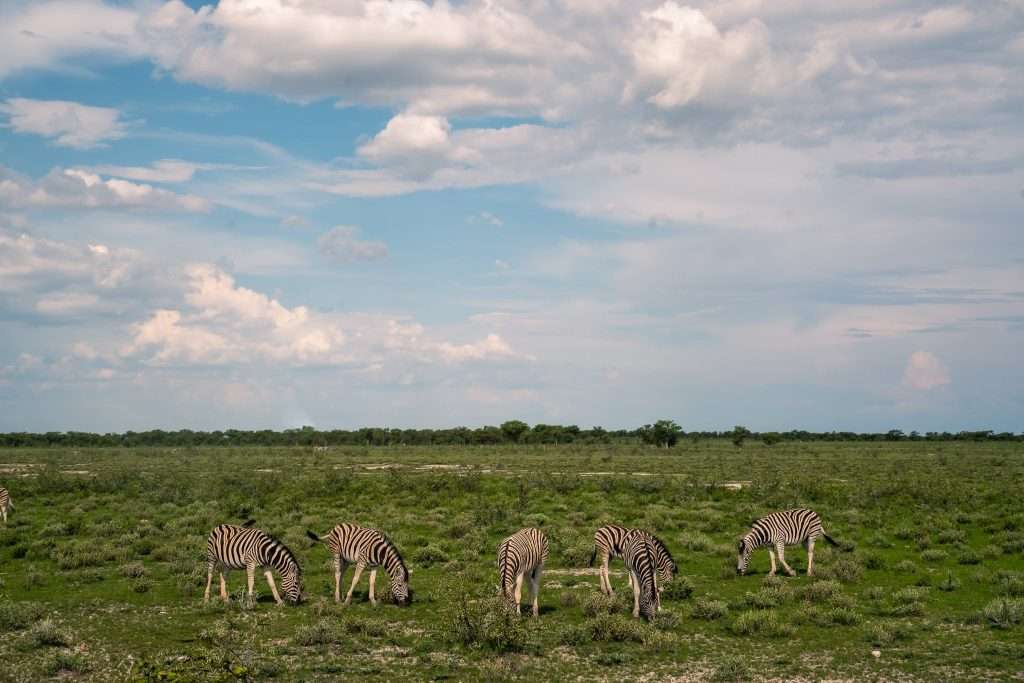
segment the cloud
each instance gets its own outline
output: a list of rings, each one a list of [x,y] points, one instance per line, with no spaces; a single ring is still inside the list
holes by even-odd
[[[0,112],[8,115],[8,126],[17,133],[38,135],[52,139],[56,145],[78,149],[87,149],[101,146],[104,142],[121,138],[125,135],[125,125],[120,119],[120,112],[116,109],[90,106],[68,101],[36,100],[13,97],[0,104]]]
[[[346,226],[337,226],[320,237],[317,242],[320,253],[330,260],[337,263],[351,263],[363,261],[373,261],[385,258],[388,253],[388,247],[384,242],[359,240],[356,236],[358,231],[356,227]]]
[[[135,183],[117,178],[104,179],[95,173],[80,169],[54,169],[40,180],[32,180],[0,165],[0,206],[17,209],[56,208],[77,209],[115,209],[120,208],[165,210],[191,212],[208,212],[212,206],[207,199],[193,195],[175,193],[142,183]]]
[[[926,391],[942,386],[947,385],[951,382],[949,372],[943,364],[933,353],[926,351],[917,351],[911,354],[904,372],[903,379],[904,386],[917,390]]]

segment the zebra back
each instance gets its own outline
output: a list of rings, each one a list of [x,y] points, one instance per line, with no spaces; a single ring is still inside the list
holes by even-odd
[[[544,563],[548,557],[549,547],[547,539],[543,532],[535,528],[524,528],[502,541],[498,548],[498,564],[501,581],[502,591],[505,596],[511,598],[517,577],[522,574],[532,571]]]
[[[639,611],[646,619],[651,621],[654,617],[657,600],[657,591],[655,581],[656,562],[655,557],[655,545],[650,534],[640,529],[634,529],[627,533],[622,542],[622,555],[627,568],[633,575],[639,590]]]
[[[10,496],[8,491],[6,488],[0,487],[0,509],[6,509],[10,504]]]

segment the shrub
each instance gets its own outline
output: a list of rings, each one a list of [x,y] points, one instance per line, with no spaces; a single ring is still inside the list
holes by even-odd
[[[663,589],[661,595],[663,600],[681,601],[690,599],[692,597],[694,590],[693,582],[687,577],[682,575],[678,575],[671,581],[658,586]]]
[[[741,613],[732,624],[730,628],[736,635],[763,635],[771,637],[786,637],[792,634],[794,630],[792,626],[781,621],[775,612],[758,610]]]
[[[946,529],[937,534],[937,541],[941,544],[961,544],[966,542],[966,535],[961,529]]]
[[[907,560],[903,560],[895,565],[894,570],[899,573],[912,574],[917,573],[919,567],[913,561]]]
[[[800,619],[818,626],[855,625],[860,622],[860,615],[853,609],[849,607],[840,607],[822,608],[815,605],[811,605],[804,608],[799,614]]]
[[[787,592],[782,587],[766,587],[755,593],[747,592],[744,599],[747,606],[757,609],[771,609],[780,605],[787,596]]]
[[[61,652],[58,652],[52,656],[46,665],[46,671],[53,677],[65,672],[74,673],[84,673],[87,669],[85,662],[79,655]]]
[[[297,629],[294,638],[296,644],[303,646],[312,646],[333,644],[341,642],[341,637],[334,623],[325,619],[320,619],[317,623],[301,626]]]
[[[995,628],[1006,629],[1019,624],[1024,616],[1024,600],[1011,598],[997,598],[986,605],[981,612],[982,618],[991,626]]]
[[[519,652],[525,649],[527,642],[527,633],[522,618],[502,597],[482,598],[471,602],[463,592],[461,597],[456,596],[442,615],[442,636],[446,641],[467,647],[484,648],[498,652]]]
[[[733,655],[729,655],[721,658],[710,680],[720,683],[728,683],[752,680],[753,676],[753,672],[745,658]]]
[[[905,640],[909,638],[911,632],[903,625],[899,624],[877,623],[872,623],[868,628],[866,632],[866,639],[876,646],[884,646],[896,641]]]
[[[710,621],[719,619],[727,615],[728,611],[728,605],[724,601],[701,597],[696,600],[691,612],[692,617],[698,619],[702,619]]]
[[[141,594],[149,592],[153,588],[153,583],[150,579],[143,577],[139,577],[133,580],[131,585],[133,592]]]
[[[952,572],[947,572],[947,576],[937,586],[939,590],[946,592],[951,592],[956,590],[961,586],[961,582],[953,576]]]
[[[968,547],[961,551],[957,559],[958,563],[964,565],[976,565],[981,563],[981,557],[979,553],[973,549]]]
[[[873,570],[879,570],[885,568],[885,561],[883,557],[875,553],[869,553],[864,555],[864,565],[866,569]]]
[[[680,538],[680,544],[687,550],[693,552],[707,553],[714,550],[715,544],[710,537],[700,533],[685,533]],[[730,548],[730,553],[735,552],[735,548]]]
[[[863,574],[864,568],[860,561],[856,557],[847,555],[838,557],[834,562],[822,568],[820,576],[826,579],[834,579],[844,583],[849,583],[859,581]]]
[[[72,638],[71,634],[60,627],[57,623],[50,619],[45,619],[36,623],[28,630],[27,635],[28,642],[30,646],[36,648],[48,646],[67,647],[71,644]]]
[[[893,601],[899,604],[908,604],[921,601],[926,598],[927,594],[926,590],[915,587],[908,587],[898,591],[893,594]]]
[[[144,566],[141,562],[133,562],[131,563],[125,564],[120,567],[120,572],[122,576],[129,578],[140,578],[146,575],[146,570]]]
[[[610,596],[603,593],[591,593],[582,599],[581,604],[582,611],[586,616],[591,617],[601,614],[610,614],[620,611],[621,605],[619,598],[615,596]]]
[[[923,551],[920,556],[923,561],[928,562],[940,562],[944,560],[948,557],[948,553],[940,548],[935,548]]]
[[[5,601],[0,602],[0,631],[9,631],[22,630],[41,618],[44,611],[41,604],[30,602]]]
[[[835,580],[819,580],[804,587],[801,593],[801,597],[808,602],[825,602],[833,600],[842,593],[842,588],[840,583]]]
[[[429,544],[424,547],[417,550],[412,557],[413,562],[422,567],[429,567],[432,565],[446,563],[449,559],[447,553],[436,545]]]
[[[1001,595],[1012,597],[1024,597],[1024,575],[1017,572],[1008,572],[1004,570],[998,573],[995,578],[997,589]]]

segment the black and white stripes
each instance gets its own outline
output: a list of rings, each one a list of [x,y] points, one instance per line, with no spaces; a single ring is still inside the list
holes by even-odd
[[[771,576],[776,573],[775,555],[772,550],[773,546],[784,569],[791,576],[796,575],[786,562],[784,556],[784,549],[786,545],[804,544],[808,552],[808,561],[807,576],[813,576],[813,556],[814,542],[817,537],[823,537],[832,545],[838,544],[824,532],[819,515],[813,511],[805,508],[798,508],[770,514],[754,522],[750,530],[739,542],[738,551],[737,573],[742,575],[746,572],[751,555],[755,549],[767,546],[771,562]]]
[[[301,600],[301,571],[295,555],[280,541],[260,530],[250,527],[250,522],[242,526],[223,524],[216,527],[210,533],[207,543],[208,579],[204,596],[204,602],[209,600],[214,568],[219,568],[221,598],[226,601],[228,597],[225,575],[231,569],[246,569],[248,582],[248,594],[251,598],[253,594],[255,569],[261,567],[275,599],[280,605],[283,601],[274,582],[272,571],[276,569],[282,578],[282,592],[289,602],[296,604]]]
[[[589,565],[593,566],[596,558],[600,555],[601,563],[599,570],[602,591],[610,596],[614,594],[610,581],[609,572],[609,560],[622,557],[622,540],[633,530],[617,525],[606,525],[596,531],[594,537],[594,548]],[[655,565],[657,571],[656,584],[659,577],[664,583],[671,581],[679,570],[666,545],[662,540],[645,530],[636,531],[647,534],[651,542]],[[660,610],[660,597],[656,604]],[[630,585],[632,585],[632,575],[630,575]]]
[[[541,574],[549,552],[548,540],[541,530],[534,528],[524,528],[502,541],[498,548],[498,566],[503,596],[521,613],[522,583],[526,574],[530,575],[532,600],[532,613],[535,618],[539,615],[539,591]]]
[[[0,516],[2,516],[3,522],[6,524],[9,509],[13,508],[9,492],[6,488],[0,487]]]
[[[630,574],[634,597],[633,617],[643,616],[648,622],[654,618],[658,600],[655,578],[655,554],[651,535],[641,529],[632,529],[621,539],[621,550],[623,559]]]
[[[395,604],[406,607],[411,603],[412,595],[409,585],[409,573],[395,545],[382,533],[374,529],[342,522],[322,537],[311,531],[306,531],[309,538],[325,543],[334,558],[335,580],[335,602],[340,601],[341,578],[349,564],[355,564],[354,576],[345,599],[346,604],[350,603],[353,591],[364,569],[370,567],[369,590],[369,600],[375,605],[377,601],[374,596],[377,567],[384,568],[390,579],[390,589]]]

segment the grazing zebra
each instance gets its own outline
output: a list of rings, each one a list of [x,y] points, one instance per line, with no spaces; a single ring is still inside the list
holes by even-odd
[[[784,556],[785,545],[804,544],[808,553],[808,561],[807,576],[813,576],[814,541],[818,537],[824,537],[831,545],[839,545],[824,532],[819,515],[810,509],[798,508],[770,514],[754,522],[750,530],[740,541],[738,547],[739,554],[737,568],[737,574],[745,575],[752,552],[760,547],[767,547],[771,561],[770,575],[775,575],[776,571],[775,555],[772,550],[773,545],[784,570],[791,576],[797,575],[786,562]]]
[[[532,599],[532,613],[534,617],[539,616],[539,592],[541,573],[549,551],[548,541],[543,532],[535,528],[524,528],[502,541],[498,548],[497,558],[503,596],[521,613],[522,584],[526,574],[530,575]]]
[[[595,547],[590,560],[590,566],[593,566],[598,555],[601,555],[600,579],[602,592],[609,595],[614,595],[609,576],[609,560],[622,557],[622,540],[631,530],[617,525],[607,525],[600,528],[595,532],[594,541]],[[648,532],[641,530],[648,535],[652,545],[657,573],[655,580],[656,585],[659,577],[663,582],[671,582],[678,571],[678,567],[664,542],[659,538]],[[659,589],[657,608],[661,610]],[[630,587],[632,587],[632,574],[628,574]]]
[[[282,591],[290,603],[297,604],[301,598],[301,569],[294,554],[282,542],[258,529],[251,528],[254,521],[250,520],[241,526],[226,524],[219,525],[210,532],[207,544],[208,578],[203,602],[209,601],[214,568],[219,567],[221,599],[228,600],[225,575],[229,570],[246,568],[247,573],[249,598],[253,596],[255,568],[262,568],[275,600],[279,604],[284,603],[274,582],[272,570],[276,569],[282,576]]]
[[[10,495],[7,489],[0,487],[0,514],[5,524],[7,523],[8,510],[13,508],[13,504],[10,498]]]
[[[642,616],[648,621],[654,620],[658,599],[655,575],[656,571],[654,545],[651,535],[640,529],[632,529],[622,538],[620,547],[623,559],[630,574],[634,596],[633,617]]]
[[[306,534],[313,540],[325,543],[334,558],[335,580],[335,601],[340,602],[341,579],[348,565],[354,563],[355,569],[353,579],[345,599],[345,604],[349,604],[355,587],[364,569],[370,567],[369,588],[369,600],[376,606],[375,583],[377,568],[382,567],[390,577],[391,594],[396,605],[407,606],[411,604],[412,594],[409,585],[409,573],[397,548],[386,536],[377,530],[343,522],[322,537],[309,530]]]

